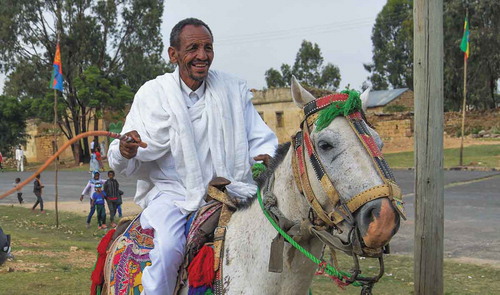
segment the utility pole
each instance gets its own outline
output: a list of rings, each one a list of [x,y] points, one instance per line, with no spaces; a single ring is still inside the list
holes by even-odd
[[[415,121],[415,218],[414,261],[414,294],[443,294],[443,243],[444,221],[443,153],[443,124],[444,120],[443,91],[443,0],[414,0],[414,59]]]

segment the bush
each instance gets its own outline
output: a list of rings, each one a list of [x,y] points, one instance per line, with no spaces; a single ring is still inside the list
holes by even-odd
[[[405,106],[401,105],[389,105],[385,107],[384,106],[383,112],[388,113],[404,112],[409,110],[409,108]]]

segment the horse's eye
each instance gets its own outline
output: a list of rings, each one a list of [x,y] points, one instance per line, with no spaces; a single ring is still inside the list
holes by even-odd
[[[326,151],[330,150],[334,147],[331,144],[323,140],[322,140],[318,142],[318,146],[321,150]]]

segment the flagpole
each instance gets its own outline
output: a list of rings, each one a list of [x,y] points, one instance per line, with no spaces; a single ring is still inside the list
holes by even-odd
[[[459,162],[459,166],[463,166],[463,151],[464,135],[465,121],[466,101],[467,87],[466,89],[467,81],[467,62],[468,60],[467,53],[464,53],[464,63],[463,94],[462,117],[461,134],[461,142],[460,149]],[[468,8],[466,8],[466,18],[468,22]]]
[[[58,156],[55,160],[55,202],[56,228],[59,228],[59,224],[58,203],[58,166],[59,158]],[[57,152],[58,148],[57,137],[58,137],[57,126],[58,119],[57,106],[58,101],[57,100],[57,91],[58,90],[54,89],[54,153]],[[57,45],[55,46],[59,46],[60,37],[60,33],[58,33],[57,40]],[[56,50],[57,52],[57,47]]]

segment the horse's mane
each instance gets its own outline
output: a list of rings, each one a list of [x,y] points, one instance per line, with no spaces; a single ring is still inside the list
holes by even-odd
[[[277,168],[283,161],[287,153],[290,148],[291,142],[285,142],[287,143],[280,144],[277,149],[275,155],[271,160],[268,167],[267,168],[262,174],[255,179],[259,187],[263,187],[267,179],[270,178]]]

